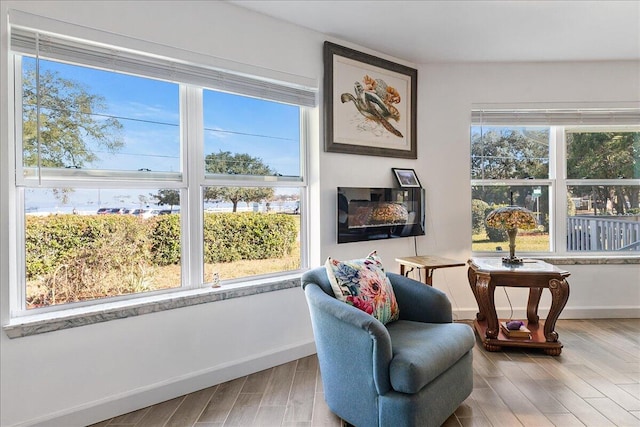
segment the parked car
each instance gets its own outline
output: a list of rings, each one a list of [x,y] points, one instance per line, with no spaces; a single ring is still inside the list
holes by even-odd
[[[181,210],[177,209],[172,209],[174,210],[168,209],[162,209],[164,210],[160,210],[158,214],[161,215],[175,214],[179,214]]]
[[[97,212],[97,214],[124,214],[129,212],[130,211],[124,208],[99,208]]]
[[[132,215],[145,219],[155,216],[159,214],[159,210],[145,209],[139,208],[137,209],[133,209],[131,212]]]

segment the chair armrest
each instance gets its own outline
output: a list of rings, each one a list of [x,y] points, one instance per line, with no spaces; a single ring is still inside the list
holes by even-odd
[[[416,321],[427,323],[452,323],[452,313],[451,304],[445,293],[433,287],[395,273],[388,272],[387,275],[393,287],[400,313],[400,319]]]
[[[391,389],[389,374],[389,364],[393,356],[390,336],[384,325],[372,316],[352,306],[327,295],[317,284],[307,283],[303,289],[309,306],[318,356],[321,366],[323,383],[335,385],[332,389],[343,387],[345,375],[349,375],[349,387],[346,392],[351,393],[355,390],[361,390],[363,394],[371,387],[371,377],[378,394],[384,394]]]

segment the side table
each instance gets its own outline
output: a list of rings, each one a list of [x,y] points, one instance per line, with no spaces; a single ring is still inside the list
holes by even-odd
[[[400,274],[404,276],[408,274],[413,268],[425,269],[425,284],[432,286],[433,282],[432,276],[435,269],[462,266],[466,265],[462,262],[437,256],[426,255],[424,256],[418,256],[398,258],[394,260],[400,264]],[[406,266],[411,267],[411,270],[406,271]]]
[[[496,351],[505,346],[536,348],[540,348],[550,355],[556,356],[561,354],[562,345],[555,330],[555,324],[569,297],[569,285],[566,279],[571,274],[545,262],[537,260],[525,259],[523,264],[504,264],[500,258],[471,258],[468,262],[469,267],[468,274],[469,284],[478,304],[479,310],[474,321],[474,327],[482,340],[484,348],[490,351]],[[495,307],[494,294],[496,286],[519,287],[529,287],[529,297],[527,307],[527,327],[531,332],[531,338],[510,338],[504,335],[500,329]],[[550,289],[552,300],[550,309],[547,319],[543,322],[539,322],[537,311],[543,288]]]

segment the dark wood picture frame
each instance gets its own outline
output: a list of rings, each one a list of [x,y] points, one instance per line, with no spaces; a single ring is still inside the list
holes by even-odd
[[[392,168],[393,173],[397,180],[400,187],[405,188],[422,188],[421,184],[414,169],[402,168]]]
[[[324,46],[324,101],[325,151],[332,152],[402,158],[417,159],[417,70],[406,66],[325,41]]]

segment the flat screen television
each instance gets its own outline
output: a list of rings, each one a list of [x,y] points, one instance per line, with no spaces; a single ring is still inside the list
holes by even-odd
[[[343,243],[424,235],[425,229],[424,190],[420,188],[380,188],[358,187],[337,187],[337,207],[338,243]]]

